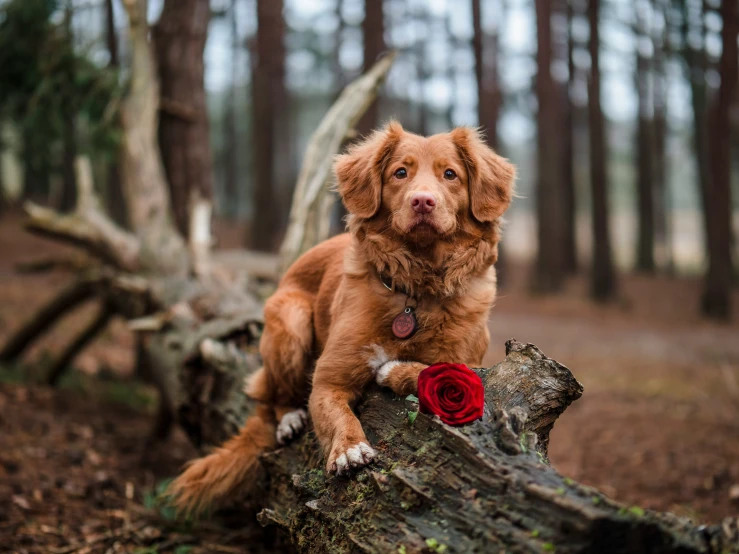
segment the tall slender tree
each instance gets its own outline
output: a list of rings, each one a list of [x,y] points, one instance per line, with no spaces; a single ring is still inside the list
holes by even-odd
[[[127,216],[125,206],[125,201],[121,187],[120,168],[117,160],[113,160],[108,164],[106,185],[108,212],[116,223],[123,226],[127,225]],[[109,61],[108,66],[114,71],[118,71],[120,64],[120,60],[117,36],[115,24],[115,20],[113,0],[105,0],[105,16],[106,44],[109,56]]]
[[[719,64],[719,72],[721,80],[713,113],[710,137],[712,154],[711,174],[705,196],[706,204],[704,211],[706,222],[708,250],[708,267],[703,295],[703,311],[707,316],[723,319],[729,318],[731,313],[732,255],[732,225],[731,172],[731,133],[730,110],[737,86],[737,42],[739,23],[739,11],[736,0],[722,0],[719,11],[722,21],[722,52]]]
[[[364,0],[365,15],[362,26],[364,44],[363,49],[363,71],[368,71],[386,49],[384,17],[384,0]],[[379,125],[379,105],[382,97],[378,95],[377,100],[369,107],[358,126],[360,132],[364,135]]]
[[[489,145],[495,149],[498,145],[498,131],[497,127],[501,106],[502,95],[500,89],[500,82],[498,68],[499,37],[497,27],[493,33],[485,33],[482,28],[482,17],[481,0],[472,0],[473,26],[473,48],[475,60],[475,71],[478,99],[478,121],[484,132]]]
[[[278,143],[281,137],[281,122],[288,107],[288,98],[285,82],[285,25],[283,17],[283,0],[257,0],[257,30],[252,68],[252,139],[255,174],[253,212],[252,223],[249,236],[250,248],[269,252],[277,246],[289,207],[280,205],[280,194],[276,168],[276,154],[279,149]]]
[[[413,13],[413,19],[416,25],[424,31],[417,34],[416,40],[413,46],[413,53],[416,64],[416,74],[415,76],[420,88],[419,97],[415,100],[416,108],[418,114],[416,131],[422,135],[427,135],[429,131],[429,110],[425,96],[425,88],[431,75],[430,68],[426,58],[426,50],[431,24],[430,18],[427,7],[422,3],[418,3]]]
[[[536,197],[538,229],[538,248],[533,285],[535,290],[547,293],[560,291],[563,285],[565,273],[564,254],[564,233],[565,207],[562,191],[563,161],[564,150],[561,138],[562,124],[561,88],[557,86],[552,76],[551,69],[553,57],[552,20],[553,7],[550,0],[536,0],[537,56],[536,92],[538,105],[537,120],[537,180]]]
[[[589,48],[591,63],[588,93],[588,101],[591,161],[591,186],[592,206],[591,213],[592,219],[593,241],[591,284],[591,293],[596,300],[606,300],[614,296],[616,291],[616,282],[609,225],[607,157],[605,121],[601,107],[600,78],[600,35],[599,31],[600,11],[600,0],[590,0],[587,8],[590,31]]]
[[[66,57],[66,63],[62,65],[66,74],[63,80],[61,92],[64,99],[61,112],[62,128],[62,185],[58,208],[62,211],[72,211],[76,204],[76,196],[77,190],[75,168],[75,162],[78,152],[77,129],[77,100],[75,86],[75,68],[76,62],[72,45],[74,41],[72,27],[73,8],[71,2],[66,2],[64,12],[64,31],[69,45],[69,53]]]
[[[499,51],[500,43],[498,30],[506,15],[501,15],[498,25],[493,32],[485,33],[482,27],[482,0],[472,0],[473,32],[473,49],[475,60],[475,71],[478,101],[477,111],[479,125],[484,131],[487,143],[494,149],[499,149],[498,123],[502,102],[499,73]],[[502,242],[499,246],[498,261],[496,265],[498,272],[498,283],[505,287],[508,261],[505,247]]]
[[[191,210],[195,203],[212,202],[213,192],[212,162],[209,138],[209,128],[204,81],[204,53],[210,17],[210,0],[165,0],[161,16],[153,31],[160,83],[160,104],[159,143],[170,190],[177,227],[183,235],[187,235]]]
[[[666,59],[669,55],[669,0],[651,0],[652,6],[655,16],[661,20],[661,26],[655,25],[653,31],[653,42],[654,46],[653,65],[654,84],[653,89],[653,109],[654,113],[653,134],[653,158],[655,205],[655,243],[657,250],[661,255],[661,262],[668,273],[674,273],[674,261],[672,249],[670,217],[671,207],[668,185],[667,141],[669,129],[667,123],[668,78],[666,64]]]
[[[575,147],[574,143],[577,129],[576,109],[572,100],[573,90],[575,86],[576,70],[574,59],[575,41],[572,31],[572,23],[575,16],[575,9],[574,2],[570,0],[564,0],[565,6],[568,79],[564,93],[565,126],[563,136],[565,153],[564,158],[564,176],[563,187],[565,220],[564,221],[564,258],[565,270],[569,273],[575,273],[578,267],[577,244],[577,218],[575,156]],[[558,2],[559,7],[563,2]]]
[[[231,0],[228,13],[230,32],[230,45],[231,49],[230,60],[230,80],[224,107],[222,126],[224,135],[224,190],[225,196],[224,215],[234,218],[238,212],[238,140],[236,118],[237,111],[236,76],[238,72],[240,42],[238,33],[237,0]]]
[[[653,133],[654,129],[653,112],[651,48],[651,29],[649,13],[650,7],[645,0],[641,0],[636,4],[635,15],[636,62],[634,76],[638,100],[636,149],[637,167],[637,200],[638,228],[636,268],[640,271],[652,273],[655,269],[655,209],[656,199],[654,183],[653,149],[654,145]]]

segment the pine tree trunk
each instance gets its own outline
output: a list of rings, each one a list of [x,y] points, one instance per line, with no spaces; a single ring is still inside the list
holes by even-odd
[[[599,55],[600,48],[599,33],[599,16],[600,0],[594,0],[588,3],[588,17],[590,28],[589,48],[591,61],[591,71],[589,84],[588,97],[591,161],[591,176],[593,247],[591,282],[591,292],[594,298],[601,301],[609,299],[615,295],[616,287],[609,224],[607,159],[605,122],[601,106],[600,93],[600,78]]]
[[[561,135],[563,125],[561,100],[561,90],[552,78],[551,71],[553,47],[551,22],[553,10],[551,0],[536,0],[537,47],[537,62],[536,89],[538,106],[537,121],[538,132],[537,141],[537,168],[538,172],[536,194],[538,229],[538,250],[533,285],[536,292],[553,293],[561,290],[564,284],[565,268],[564,254],[565,238],[565,206],[562,183],[564,150]]]
[[[123,194],[120,173],[120,168],[117,160],[108,163],[106,185],[107,193],[106,197],[108,210],[112,218],[117,224],[125,227],[127,224],[127,216]],[[105,17],[106,43],[109,55],[109,67],[115,71],[119,70],[120,63],[118,43],[115,25],[113,0],[105,0]]]
[[[280,196],[276,168],[279,146],[278,141],[280,137],[279,119],[287,107],[287,94],[285,86],[285,47],[284,42],[285,26],[282,14],[284,0],[257,0],[257,16],[256,59],[253,66],[252,91],[252,140],[255,172],[253,214],[249,237],[250,248],[261,251],[273,251],[279,243],[279,236],[290,205],[279,206]],[[285,163],[284,155],[279,158]]]
[[[237,0],[231,0],[229,13],[231,49],[231,76],[228,93],[225,102],[222,125],[224,134],[224,186],[225,200],[223,204],[224,215],[234,219],[238,213],[238,141],[236,119],[236,77],[238,70],[239,52],[237,17]]]
[[[386,49],[384,35],[385,31],[384,18],[384,0],[364,0],[365,15],[362,26],[364,41],[364,54],[363,71],[368,71],[375,63]],[[358,125],[359,132],[364,135],[376,128],[379,124],[379,104],[381,99],[379,95],[377,100],[371,105]]]
[[[669,129],[667,123],[668,78],[665,61],[669,54],[669,27],[666,21],[661,34],[652,38],[655,45],[654,54],[654,88],[653,93],[654,115],[654,161],[655,219],[655,242],[657,250],[661,255],[657,263],[662,263],[668,274],[673,274],[675,269],[672,246],[671,225],[671,204],[668,187],[668,181],[667,142]],[[666,18],[669,5],[666,0],[652,0],[653,9],[660,11]]]
[[[732,244],[731,155],[731,133],[730,108],[737,86],[737,33],[739,12],[736,0],[722,0],[720,11],[723,23],[721,34],[722,38],[722,53],[719,65],[721,82],[715,107],[710,136],[712,144],[711,175],[706,193],[706,207],[705,212],[708,243],[708,259],[709,265],[704,287],[703,300],[703,311],[708,316],[720,319],[727,319],[731,316]]]
[[[567,1],[565,10],[567,19],[567,49],[568,81],[565,86],[565,112],[564,147],[565,151],[564,160],[564,180],[563,187],[565,211],[564,252],[564,258],[566,271],[571,274],[576,272],[578,268],[577,241],[577,218],[575,156],[575,139],[577,127],[575,108],[571,97],[575,82],[575,67],[573,54],[575,45],[572,30],[572,21],[574,14],[574,7],[572,2]]]
[[[498,68],[499,50],[500,43],[498,30],[493,34],[485,36],[482,27],[482,9],[481,0],[472,0],[473,26],[473,50],[475,58],[475,71],[478,100],[478,123],[485,134],[487,143],[494,149],[499,149],[498,124],[502,98]],[[496,265],[499,286],[505,287],[507,275],[508,258],[504,242],[499,245],[499,253]],[[502,15],[501,20],[506,19]]]
[[[637,270],[650,273],[655,272],[655,197],[653,155],[653,137],[654,123],[651,111],[652,98],[650,84],[650,77],[651,69],[649,61],[638,47],[637,54],[635,80],[638,99],[638,117],[636,142],[637,154],[637,167],[638,231],[636,265]],[[645,19],[643,5],[641,10],[637,10],[637,34],[635,38],[638,44],[650,36],[649,24]]]
[[[62,161],[62,188],[58,207],[61,212],[68,212],[73,210],[76,204],[76,191],[77,189],[75,171],[75,160],[77,156],[76,115],[69,102],[62,115],[63,121],[63,131],[62,140],[63,144]]]
[[[165,0],[161,16],[153,31],[161,91],[159,130],[159,142],[170,191],[177,228],[183,236],[188,236],[191,209],[196,200],[212,202],[213,192],[212,164],[209,137],[209,126],[204,81],[204,61],[203,57],[210,17],[210,0]]]

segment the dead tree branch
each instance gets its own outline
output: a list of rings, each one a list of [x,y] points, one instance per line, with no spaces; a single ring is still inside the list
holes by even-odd
[[[282,273],[303,253],[329,236],[330,214],[337,196],[331,191],[333,159],[362,116],[375,100],[378,91],[397,55],[393,52],[380,59],[371,70],[347,86],[323,119],[309,141],[292,201],[289,224],[280,252]]]
[[[12,335],[0,352],[0,362],[9,362],[20,356],[29,345],[56,323],[58,319],[74,308],[95,295],[97,287],[101,281],[101,276],[96,274],[78,280],[66,287],[48,303],[31,317],[31,319]]]
[[[67,347],[57,359],[49,370],[47,377],[47,384],[51,386],[56,386],[63,375],[73,361],[82,350],[103,331],[111,319],[113,314],[109,307],[104,302],[100,307],[97,314],[83,330]]]
[[[119,227],[103,213],[93,192],[92,175],[89,159],[80,156],[75,162],[77,187],[77,205],[74,212],[67,214],[61,214],[51,209],[27,201],[25,208],[28,218],[25,225],[29,231],[73,244],[100,258],[118,269],[132,272],[139,269],[139,241],[133,236]]]

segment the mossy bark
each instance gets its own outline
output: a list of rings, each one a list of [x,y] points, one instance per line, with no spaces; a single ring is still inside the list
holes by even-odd
[[[367,468],[344,477],[327,476],[315,436],[310,432],[289,446],[263,456],[264,480],[260,496],[249,501],[262,507],[257,519],[264,525],[274,525],[285,531],[298,552],[333,552],[400,553],[428,552],[589,553],[711,553],[738,552],[736,521],[726,520],[722,526],[696,528],[688,520],[617,504],[599,492],[559,475],[547,462],[548,435],[559,414],[582,393],[582,387],[567,368],[543,355],[535,346],[508,341],[506,359],[495,367],[479,370],[486,388],[486,407],[483,419],[463,427],[449,427],[436,418],[421,414],[409,417],[418,408],[416,403],[378,388],[370,390],[356,409],[366,434],[379,454],[377,461]],[[208,443],[208,434],[217,431],[211,423],[198,430],[197,441]],[[223,404],[235,409],[232,396]]]

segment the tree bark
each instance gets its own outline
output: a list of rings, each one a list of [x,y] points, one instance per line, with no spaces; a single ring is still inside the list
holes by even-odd
[[[149,41],[149,27],[146,20],[147,0],[123,0],[129,19],[129,31],[131,63],[131,73],[129,91],[121,104],[121,119],[123,134],[121,153],[121,169],[123,189],[130,225],[140,244],[139,264],[151,271],[161,274],[182,274],[190,269],[190,259],[181,236],[172,221],[170,197],[157,139],[159,104],[159,85],[153,49]]]
[[[62,89],[62,96],[64,100],[62,111],[62,187],[57,208],[63,212],[71,211],[76,206],[76,192],[77,188],[75,170],[75,162],[78,152],[76,119],[77,115],[77,98],[74,90],[76,77],[75,72],[74,56],[71,56],[65,71]],[[67,40],[70,46],[75,42],[72,33],[72,7],[70,3],[65,7],[64,16],[64,27]]]
[[[212,202],[213,192],[211,150],[209,140],[209,126],[204,81],[204,61],[203,57],[210,17],[210,0],[165,0],[161,17],[153,29],[160,85],[160,96],[159,143],[170,191],[177,228],[184,236],[188,236],[191,209],[196,201]]]
[[[125,200],[123,196],[119,164],[117,160],[108,163],[106,188],[107,192],[107,210],[116,224],[125,227],[127,224],[127,216],[125,208]],[[120,61],[118,43],[115,24],[113,0],[105,0],[105,17],[106,43],[109,55],[109,68],[117,72],[120,66]]]
[[[282,16],[283,0],[257,0],[257,23],[256,52],[252,78],[253,96],[252,139],[255,174],[252,224],[250,228],[249,243],[251,248],[260,251],[273,251],[277,245],[287,214],[287,207],[281,205],[276,168],[276,163],[287,163],[286,156],[280,150],[280,123],[288,104],[285,83],[285,24]]]
[[[564,93],[565,106],[564,149],[564,181],[563,185],[565,218],[564,241],[564,256],[565,270],[570,274],[576,273],[578,268],[577,237],[577,190],[575,166],[575,138],[578,127],[578,121],[572,99],[573,89],[575,85],[575,74],[574,53],[575,43],[572,31],[572,23],[575,8],[572,1],[567,1],[564,10],[566,14],[567,25],[566,29],[568,77]]]
[[[224,184],[225,202],[223,203],[224,213],[227,217],[234,218],[238,215],[238,141],[236,117],[237,110],[236,77],[238,73],[238,63],[240,58],[238,54],[240,47],[239,43],[237,13],[237,0],[231,0],[229,12],[231,51],[231,76],[228,93],[226,97],[222,124],[224,133]]]
[[[664,25],[660,34],[655,34],[653,41],[655,45],[654,54],[654,84],[653,93],[654,115],[654,179],[655,201],[655,240],[657,252],[661,254],[658,264],[661,262],[669,275],[675,272],[672,244],[671,213],[671,203],[668,186],[667,142],[669,130],[667,122],[668,78],[665,61],[670,56],[669,27],[669,4],[662,0],[652,0],[653,9],[660,12],[664,19]]]
[[[643,272],[651,273],[655,272],[655,223],[656,199],[654,178],[653,153],[654,139],[653,98],[650,80],[652,70],[650,62],[642,51],[641,42],[651,38],[651,30],[646,15],[646,6],[643,2],[636,8],[636,66],[635,81],[638,98],[638,117],[636,142],[637,154],[637,169],[638,229],[636,269]]]
[[[588,91],[589,122],[591,157],[591,180],[593,245],[591,283],[591,293],[594,299],[603,301],[614,297],[616,292],[616,281],[612,255],[612,249],[609,226],[607,157],[605,121],[601,107],[599,54],[600,50],[599,29],[599,14],[600,0],[588,2],[588,18],[590,26],[589,48],[591,61],[591,70]]]
[[[548,435],[558,416],[582,394],[582,387],[567,368],[543,355],[534,345],[508,341],[505,360],[492,368],[479,370],[486,390],[484,418],[465,427],[449,427],[434,417],[417,413],[417,403],[377,388],[368,391],[356,409],[365,432],[379,453],[375,464],[345,477],[326,476],[316,438],[310,432],[290,445],[263,456],[264,479],[259,498],[248,503],[260,510],[258,521],[283,529],[298,552],[366,553],[495,552],[630,553],[737,552],[736,521],[729,519],[721,526],[700,529],[677,517],[619,505],[600,493],[561,476],[547,464]],[[190,360],[199,370],[185,373],[184,389],[192,391],[179,412],[188,414],[189,430],[201,446],[218,443],[255,407],[242,397],[238,401],[224,384],[254,370],[225,346],[213,342]]]
[[[472,0],[473,32],[473,49],[475,60],[475,72],[478,100],[478,123],[485,135],[488,146],[499,151],[498,123],[502,102],[502,97],[498,67],[500,42],[498,30],[503,23],[498,23],[499,26],[493,34],[486,36],[482,28],[482,9],[481,0]],[[504,241],[499,244],[499,253],[496,268],[498,275],[498,284],[502,287],[506,286],[508,259]],[[501,20],[505,19],[504,15]]]
[[[552,12],[552,3],[548,0],[536,0],[537,50],[537,59],[536,90],[538,107],[537,118],[537,177],[536,198],[538,227],[537,231],[538,243],[537,255],[533,286],[536,291],[546,293],[553,293],[561,290],[564,284],[565,264],[564,255],[565,235],[565,208],[562,183],[564,150],[561,135],[563,125],[561,103],[561,91],[552,77],[550,69],[552,62],[553,45],[551,24]]]
[[[385,51],[386,47],[384,36],[385,29],[384,20],[384,0],[364,0],[365,15],[362,24],[362,28],[364,40],[363,60],[363,69],[366,73]],[[380,97],[368,109],[358,125],[358,131],[365,136],[379,125],[379,109]]]
[[[722,0],[720,10],[723,25],[721,33],[722,41],[722,51],[719,67],[721,81],[714,110],[710,136],[712,144],[711,177],[707,182],[705,214],[708,244],[708,270],[705,280],[702,302],[704,314],[717,319],[729,319],[731,315],[731,289],[733,273],[732,254],[732,217],[731,180],[731,129],[730,110],[737,86],[737,30],[739,26],[739,11],[735,0]]]
[[[63,122],[62,141],[63,145],[62,160],[62,186],[58,204],[58,209],[63,212],[68,212],[72,210],[76,203],[76,182],[74,165],[78,150],[77,145],[76,115],[69,102],[67,104],[62,115]]]

